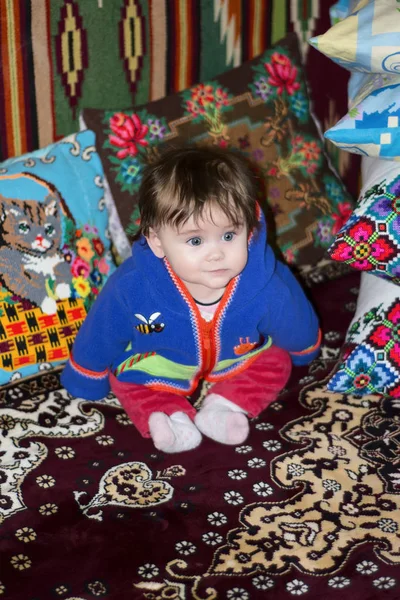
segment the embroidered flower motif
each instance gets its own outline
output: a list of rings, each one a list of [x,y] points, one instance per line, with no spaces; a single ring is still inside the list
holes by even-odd
[[[227,518],[223,513],[219,512],[213,512],[215,513],[210,513],[207,517],[208,522],[212,525],[215,526],[221,526],[227,523]]]
[[[36,540],[37,536],[36,532],[30,527],[25,527],[18,529],[15,533],[15,535],[20,542],[28,543]]]
[[[262,497],[267,497],[273,494],[273,488],[268,484],[264,482],[259,482],[253,485],[253,491],[258,495]]]
[[[400,197],[387,192],[382,196],[377,198],[368,210],[369,213],[374,216],[380,221],[384,221],[386,225],[385,230],[387,229],[398,238],[400,234]]]
[[[109,135],[109,142],[120,149],[117,153],[118,158],[123,159],[129,156],[136,156],[138,152],[138,145],[147,146],[148,142],[145,138],[148,131],[148,126],[142,123],[138,115],[134,113],[130,116],[124,113],[120,112],[115,114],[110,118],[109,125],[113,133]]]
[[[341,488],[341,484],[334,480],[330,479],[326,479],[322,481],[322,483],[323,487],[328,491],[336,492],[340,490]]]
[[[90,294],[91,290],[89,282],[84,278],[84,277],[80,276],[72,279],[72,284],[76,292],[80,297],[85,298]]]
[[[388,309],[382,324],[377,325],[375,329],[369,335],[368,340],[375,348],[384,350],[388,358],[393,362],[395,366],[400,366],[400,302],[394,302]]]
[[[293,595],[302,595],[308,592],[309,586],[302,581],[300,580],[295,579],[290,582],[287,583],[286,586],[287,591]]]
[[[270,440],[263,442],[263,447],[267,450],[273,452],[275,452],[281,450],[282,446],[281,442],[277,440]]]
[[[228,504],[235,505],[243,504],[244,503],[244,499],[242,495],[237,492],[233,491],[229,491],[229,492],[224,493],[224,499]]]
[[[271,63],[264,63],[265,68],[269,75],[268,81],[269,85],[277,88],[277,92],[281,95],[285,91],[290,95],[294,94],[294,92],[300,88],[300,84],[296,80],[298,69],[293,65],[288,57],[278,52],[274,52],[271,57]]]
[[[29,568],[32,566],[32,562],[30,558],[27,556],[22,554],[18,554],[13,556],[10,561],[11,565],[16,569],[21,571]]]
[[[197,104],[202,107],[204,107],[213,102],[214,98],[213,89],[212,85],[206,84],[199,84],[195,87],[191,89],[191,94],[193,102]]]
[[[308,121],[310,117],[309,104],[308,100],[305,94],[300,92],[296,92],[295,94],[290,97],[290,103],[291,109],[302,124]]]
[[[93,258],[95,254],[93,250],[93,248],[89,239],[87,238],[80,238],[76,243],[77,253],[78,251],[79,256],[89,263],[92,258]]]
[[[56,482],[56,480],[52,476],[43,474],[45,475],[38,476],[36,479],[36,482],[40,487],[45,488],[49,488],[54,486]]]
[[[119,172],[122,180],[129,185],[136,183],[140,183],[142,176],[143,166],[137,158],[128,157],[121,163]]]
[[[248,461],[248,463],[247,463],[250,468],[261,468],[266,466],[266,461],[260,458],[253,458]]]
[[[71,271],[74,277],[78,277],[81,276],[85,278],[89,276],[90,270],[90,266],[86,261],[79,257],[77,257],[74,261],[71,266]]]
[[[103,255],[105,250],[104,245],[101,239],[97,237],[97,238],[92,239],[92,243],[96,253],[97,253],[98,256],[102,256]]]
[[[375,580],[373,580],[373,585],[377,588],[386,590],[391,588],[395,586],[396,584],[396,579],[387,576],[383,576]]]
[[[96,580],[87,584],[87,589],[91,594],[92,595],[98,597],[103,597],[107,594],[108,590],[106,586],[100,581]]]
[[[330,391],[334,391],[359,394],[361,395],[380,392],[393,384],[397,377],[384,362],[377,362],[373,350],[361,343],[349,356],[346,362],[330,380],[327,387]]]
[[[261,574],[252,579],[253,586],[257,588],[256,589],[262,590],[266,590],[270,589],[274,586],[274,582],[273,579],[265,575]]]
[[[108,274],[110,267],[106,259],[104,258],[105,257],[101,258],[97,265],[98,269],[101,274]]]
[[[329,219],[323,219],[317,223],[317,227],[316,234],[316,238],[322,246],[327,247],[332,240],[333,236],[331,223]]]
[[[270,86],[266,77],[265,76],[261,76],[260,78],[255,80],[254,83],[255,91],[255,95],[260,97],[263,101],[265,101],[271,96],[272,92],[271,86]]]
[[[57,513],[58,512],[58,508],[56,504],[52,503],[47,503],[39,507],[39,511],[42,516],[50,516]]]
[[[62,446],[60,447],[55,449],[55,453],[57,457],[62,459],[64,460],[71,459],[75,457],[75,452],[72,447]]]
[[[245,471],[238,469],[235,469],[228,471],[228,477],[235,480],[241,480],[246,478],[247,477],[247,473]]]
[[[145,579],[151,579],[159,574],[159,569],[155,564],[151,563],[145,563],[145,564],[139,567],[137,571],[139,576],[143,577]]]
[[[114,439],[114,438],[108,435],[99,435],[101,436],[96,436],[95,441],[100,445],[106,446],[109,445],[113,445],[115,440]]]
[[[255,425],[256,430],[269,431],[274,429],[274,425],[270,424],[272,423],[264,422],[260,422]]]
[[[362,217],[354,224],[350,226],[339,236],[330,249],[330,254],[333,259],[348,264],[357,269],[366,271],[377,270],[383,270],[385,266],[396,254],[396,247],[387,235],[380,232],[375,223],[366,217]]]
[[[252,451],[252,447],[250,446],[246,445],[244,446],[239,446],[235,448],[235,451],[238,453],[248,453]]]
[[[328,580],[328,586],[329,586],[335,589],[342,589],[349,586],[351,582],[349,579],[342,576],[336,576]]]
[[[0,416],[0,428],[5,431],[9,431],[13,429],[16,425],[16,421],[9,415],[5,414]]]
[[[374,563],[371,561],[364,560],[356,565],[356,569],[360,574],[365,575],[370,575],[378,571],[378,566]]]
[[[202,535],[202,539],[207,545],[214,546],[219,544],[223,542],[223,537],[219,534],[215,532],[209,532]]]
[[[129,418],[124,412],[123,414],[119,414],[115,417],[117,422],[121,425],[126,426],[133,425],[132,421]]]
[[[386,533],[394,533],[398,530],[398,526],[396,522],[392,519],[390,518],[383,518],[379,520],[377,524],[380,530]]]
[[[245,589],[236,587],[227,591],[227,592],[226,596],[228,600],[249,600],[249,595],[247,591]]]
[[[303,475],[305,472],[305,470],[303,466],[297,463],[289,463],[287,467],[287,472],[291,477],[295,477]]]
[[[175,546],[176,551],[180,554],[186,556],[193,555],[196,551],[196,547],[193,543],[183,540],[185,541],[178,542]]]
[[[332,234],[335,235],[339,232],[348,220],[353,210],[350,202],[342,202],[337,205],[338,212],[333,213],[330,215],[333,220],[332,230]]]
[[[153,141],[155,139],[163,139],[165,134],[166,128],[161,122],[160,119],[149,119],[148,122],[150,138],[150,141]]]

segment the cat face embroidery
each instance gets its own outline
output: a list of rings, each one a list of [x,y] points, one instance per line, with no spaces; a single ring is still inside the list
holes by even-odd
[[[47,314],[56,313],[56,299],[48,295],[48,281],[53,280],[56,297],[62,299],[70,297],[71,293],[70,283],[71,277],[69,265],[65,262],[60,250],[62,234],[61,224],[60,201],[57,193],[51,193],[41,202],[6,198],[0,195],[0,277],[4,285],[9,291],[38,305]]]
[[[5,245],[11,246],[20,251],[35,256],[39,256],[50,250],[53,245],[59,246],[61,235],[61,231],[60,224],[58,220],[57,201],[55,196],[50,195],[46,197],[43,203],[35,202],[30,202],[5,198],[0,196],[0,219],[2,226],[1,232],[2,242]]]

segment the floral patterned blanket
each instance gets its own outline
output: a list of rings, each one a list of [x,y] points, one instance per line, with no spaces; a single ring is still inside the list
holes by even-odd
[[[398,469],[400,440],[400,405],[372,396],[360,398],[328,392],[324,385],[336,362],[357,298],[359,274],[353,273],[338,280],[317,284],[310,290],[320,314],[324,335],[321,356],[308,367],[295,369],[287,387],[275,403],[251,424],[251,434],[244,445],[226,448],[206,439],[195,452],[168,456],[156,451],[149,440],[141,439],[112,395],[99,404],[71,398],[59,383],[59,373],[53,370],[0,389],[0,597],[16,600],[170,599],[177,600],[248,600],[267,597],[339,600],[344,597],[354,600],[381,598],[393,600],[400,597],[400,473]]]

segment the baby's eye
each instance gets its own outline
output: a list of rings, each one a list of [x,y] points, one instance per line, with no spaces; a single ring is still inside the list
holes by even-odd
[[[197,246],[201,245],[202,241],[200,237],[195,237],[188,240],[187,243],[192,246]]]
[[[232,241],[235,235],[235,233],[233,232],[226,232],[223,237],[223,240],[226,241]]]
[[[19,231],[24,234],[28,233],[30,231],[30,227],[29,227],[28,223],[24,222],[20,222],[18,227]]]

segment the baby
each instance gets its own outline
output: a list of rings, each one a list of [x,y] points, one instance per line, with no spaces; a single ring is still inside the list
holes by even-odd
[[[189,450],[198,446],[203,435],[224,444],[242,444],[249,433],[249,417],[255,417],[275,399],[288,380],[292,364],[303,365],[314,359],[319,352],[320,336],[315,312],[289,268],[277,260],[268,244],[265,220],[256,199],[256,182],[246,162],[239,154],[213,148],[186,147],[167,151],[148,167],[143,176],[139,197],[141,219],[140,230],[133,244],[132,254],[108,280],[77,335],[70,358],[62,374],[62,383],[71,394],[90,400],[102,399],[112,389],[141,435],[151,438],[158,449],[171,453]],[[194,408],[189,399],[202,379],[213,384],[199,411]]]

